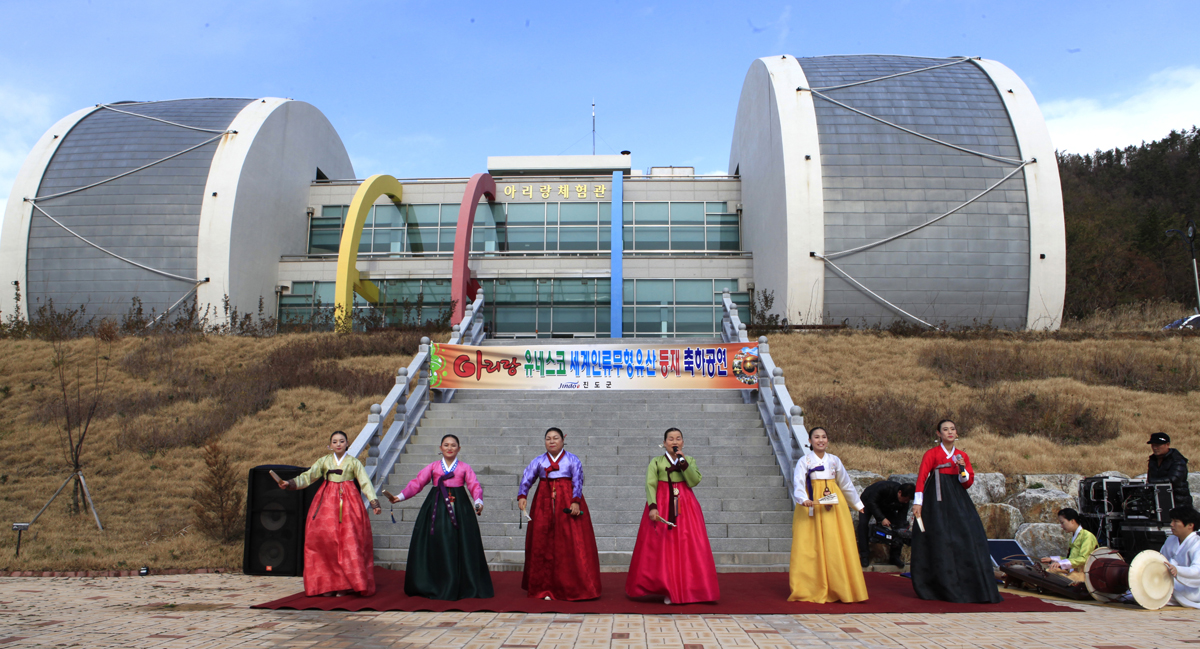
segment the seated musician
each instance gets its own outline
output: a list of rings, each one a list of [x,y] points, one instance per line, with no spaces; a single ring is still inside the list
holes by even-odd
[[[1057,512],[1058,521],[1063,530],[1072,535],[1067,557],[1063,558],[1058,556],[1045,557],[1040,560],[1043,564],[1047,564],[1047,570],[1051,572],[1066,573],[1075,573],[1081,578],[1083,568],[1089,555],[1098,547],[1097,539],[1092,533],[1081,526],[1079,513],[1074,508],[1064,508]]]
[[[1168,537],[1160,552],[1167,560],[1167,568],[1174,580],[1174,593],[1172,597],[1172,603],[1193,608],[1200,608],[1200,538],[1197,537],[1196,530],[1200,525],[1200,512],[1189,506],[1174,507],[1170,512],[1172,536]]]

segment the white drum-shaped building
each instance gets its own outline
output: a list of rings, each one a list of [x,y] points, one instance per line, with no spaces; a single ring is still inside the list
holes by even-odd
[[[745,216],[742,226],[743,248],[753,251],[755,287],[775,292],[776,304],[792,322],[886,326],[899,319],[948,326],[987,324],[1010,329],[1053,329],[1060,324],[1065,286],[1065,240],[1061,191],[1054,148],[1038,106],[1026,85],[1004,65],[984,59],[857,55],[804,58],[777,56],[755,60],[745,79],[738,109],[728,171],[740,177]]]
[[[87,306],[88,315],[117,318],[129,311],[133,297],[141,300],[145,311],[161,313],[195,291],[199,305],[219,306],[227,296],[230,304],[243,311],[255,310],[261,297],[269,314],[275,312],[279,258],[286,252],[305,249],[309,192],[314,179],[355,177],[349,157],[336,131],[318,109],[306,103],[277,98],[239,99],[213,98],[97,105],[66,116],[44,134],[27,157],[10,194],[0,233],[0,277],[6,287],[18,281],[22,295],[21,308],[27,313],[52,301],[59,310]],[[6,295],[1,302],[7,312],[12,304]]]

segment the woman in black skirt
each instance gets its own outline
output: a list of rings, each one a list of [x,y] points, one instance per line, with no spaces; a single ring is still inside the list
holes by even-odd
[[[494,593],[483,548],[477,517],[482,511],[482,489],[471,467],[457,458],[460,446],[456,435],[444,435],[440,448],[443,458],[427,466],[408,484],[399,496],[389,497],[393,503],[412,498],[432,481],[433,487],[420,509],[410,541],[405,579],[405,594],[438,600],[456,600],[466,598],[492,598]]]
[[[955,447],[958,435],[954,421],[944,420],[938,423],[936,431],[939,444],[924,454],[917,477],[913,511],[917,524],[913,526],[911,572],[915,592],[920,599],[967,603],[997,603],[1002,601],[995,580],[984,528],[967,490],[973,483],[975,475],[967,454]]]

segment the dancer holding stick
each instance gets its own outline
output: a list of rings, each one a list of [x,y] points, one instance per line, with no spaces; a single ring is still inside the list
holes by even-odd
[[[826,452],[829,444],[828,432],[818,426],[810,431],[811,451],[797,462],[793,479],[795,507],[793,517],[793,534],[789,573],[791,592],[788,600],[821,603],[836,601],[850,603],[863,601],[868,598],[864,577],[857,555],[856,540],[848,506],[853,506],[863,517],[864,507],[844,465],[838,457]]]
[[[529,517],[530,526],[526,532],[524,569],[521,586],[528,591],[528,597],[572,601],[594,599],[600,597],[601,589],[598,551],[589,511],[583,495],[584,473],[581,459],[564,449],[564,434],[558,427],[550,427],[544,435],[546,453],[534,459],[524,471],[518,494],[518,506],[523,516],[527,516],[527,495],[535,481],[539,481]]]
[[[664,454],[651,460],[647,468],[646,481],[647,504],[642,517],[626,583],[626,595],[632,598],[659,597],[666,603],[716,602],[720,596],[715,565],[701,508],[692,490],[702,479],[693,457],[682,455],[683,433],[677,428],[669,428],[664,435]]]
[[[310,469],[293,479],[285,481],[271,470],[271,474],[281,489],[292,490],[304,489],[321,478],[325,479],[313,500],[305,529],[304,576],[306,596],[358,594],[365,597],[375,594],[372,532],[360,494],[365,495],[376,515],[382,513],[373,487],[360,461],[346,454],[349,439],[343,431],[331,433],[328,447],[332,452],[316,461]]]
[[[936,430],[938,444],[924,454],[918,471],[913,511],[917,525],[912,537],[911,573],[914,590],[920,599],[967,603],[997,603],[1002,601],[994,576],[985,530],[967,490],[973,483],[975,475],[968,455],[955,447],[958,436],[956,424],[948,419],[938,423]]]
[[[433,487],[422,505],[415,524],[409,546],[405,579],[405,594],[439,600],[457,600],[465,598],[491,598],[494,593],[482,542],[477,516],[483,512],[482,488],[470,466],[457,458],[461,446],[457,436],[448,433],[442,438],[440,446],[442,458],[423,468],[398,496],[388,496],[392,503],[411,499],[432,481]]]

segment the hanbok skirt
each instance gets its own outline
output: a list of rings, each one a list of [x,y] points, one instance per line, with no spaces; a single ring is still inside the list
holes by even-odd
[[[626,595],[632,598],[653,597],[669,597],[672,603],[717,602],[720,595],[715,565],[702,511],[693,491],[683,482],[670,483],[659,481],[656,494],[660,516],[667,519],[671,488],[679,488],[676,528],[649,519],[649,504],[644,509],[626,583]]]
[[[555,600],[577,601],[599,598],[601,591],[598,551],[589,510],[585,500],[581,498],[579,516],[573,516],[563,510],[569,508],[572,500],[573,484],[570,478],[541,480],[532,502],[525,543],[525,557],[522,587],[528,591],[529,597],[541,599],[548,596]]]
[[[912,532],[911,575],[915,593],[920,599],[965,603],[997,603],[1002,601],[996,583],[984,528],[973,503],[956,476],[935,471],[930,474],[923,491],[922,518],[924,533],[914,521]],[[937,501],[935,480],[941,480],[942,501]]]
[[[409,546],[404,588],[406,595],[438,600],[457,600],[467,598],[492,598],[494,593],[473,502],[465,488],[460,486],[448,488],[449,493],[454,496],[454,516],[453,520],[439,489],[433,487],[419,511]]]
[[[373,543],[371,528],[358,486],[355,481],[335,482],[325,481],[320,487],[310,507],[305,529],[304,574],[305,594],[310,597],[340,591],[353,591],[362,596],[371,596],[377,591],[374,578]]]
[[[856,538],[845,496],[834,480],[813,479],[812,484],[814,494],[821,494],[827,488],[838,497],[840,503],[827,509],[824,505],[816,505],[811,516],[807,507],[796,505],[793,516],[793,535],[790,558],[789,577],[791,593],[787,601],[802,601],[820,603],[838,601],[846,603],[865,601],[868,595],[858,555]]]

